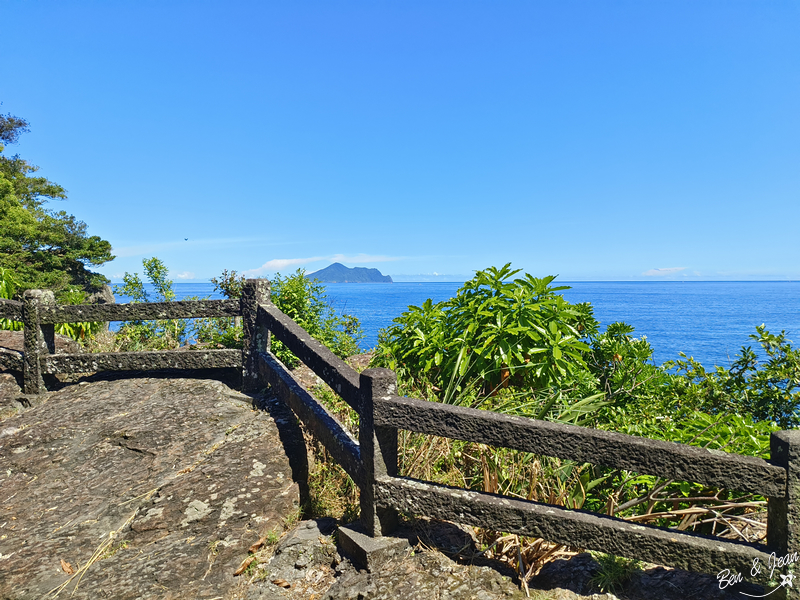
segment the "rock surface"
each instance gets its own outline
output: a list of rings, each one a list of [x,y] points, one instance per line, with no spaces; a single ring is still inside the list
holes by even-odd
[[[22,398],[22,392],[20,388],[19,381],[10,373],[0,372],[0,424],[5,419],[15,415],[24,407],[20,401]]]
[[[230,600],[387,600],[397,598],[408,600],[426,600],[430,598],[453,600],[493,600],[526,598],[517,580],[504,565],[490,561],[452,560],[448,555],[464,551],[474,540],[469,529],[446,523],[423,520],[411,527],[397,532],[414,544],[414,551],[390,560],[374,573],[359,571],[338,551],[332,533],[335,528],[331,519],[301,522],[275,546],[274,555],[252,569],[250,587],[240,588]],[[684,571],[653,567],[634,574],[630,581],[615,585],[615,593],[601,593],[591,582],[600,567],[590,554],[585,553],[569,558],[548,563],[530,582],[530,598],[541,600],[741,600],[743,591],[755,595],[765,593],[759,587],[737,586],[736,590],[720,590],[714,577],[698,575]]]
[[[427,600],[432,598],[470,600],[523,599],[524,595],[513,581],[490,567],[460,564],[435,551],[414,552],[392,559],[374,573],[356,570],[347,559],[339,554],[332,536],[334,525],[330,520],[321,519],[302,523],[279,543],[271,560],[255,569],[249,589],[240,592],[235,598],[245,600],[305,600],[309,598],[324,600],[386,600],[400,598],[407,600]]]
[[[87,298],[86,303],[91,304],[112,304],[117,303],[111,286],[107,284],[102,286],[99,290],[93,293]]]
[[[20,353],[24,352],[24,335],[23,331],[18,331],[0,330],[0,349],[7,351]],[[58,354],[69,354],[82,352],[81,346],[69,337],[59,334],[55,334],[55,352]]]
[[[132,599],[165,598],[222,598],[243,583],[233,576],[251,544],[296,512],[300,495],[275,422],[267,412],[252,410],[252,399],[212,380],[146,378],[96,382],[71,386],[47,395],[45,401],[0,422],[0,598],[20,600],[54,597],[60,588],[62,597]]]

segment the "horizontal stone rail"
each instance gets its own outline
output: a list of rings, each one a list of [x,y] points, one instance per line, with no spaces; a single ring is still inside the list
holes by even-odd
[[[787,480],[786,469],[769,463],[763,459],[578,426],[549,422],[403,397],[393,396],[375,402],[375,424],[427,434],[509,448],[571,460],[590,463],[673,479],[768,496],[781,496],[785,492]]]
[[[0,318],[4,318],[21,322],[23,319],[23,303],[17,301],[2,299],[0,299]]]
[[[312,337],[296,323],[273,304],[269,303],[258,306],[258,322],[268,328],[274,338],[282,342],[293,354],[313,371],[355,410],[359,411],[359,374],[317,340]]]
[[[0,303],[0,313],[4,311],[16,316],[18,312],[24,326],[25,351],[22,359],[23,383],[25,394],[36,394],[46,391],[43,374],[84,373],[104,371],[143,371],[173,369],[188,370],[226,368],[242,368],[246,386],[249,390],[248,368],[249,350],[253,342],[252,328],[245,327],[243,350],[177,350],[171,351],[68,354],[54,355],[54,325],[59,323],[161,320],[220,317],[243,317],[248,307],[250,323],[254,321],[256,303],[252,300],[267,301],[269,287],[266,281],[251,280],[246,284],[242,300],[199,300],[147,303],[82,305],[58,305],[51,290],[25,290],[22,303]],[[2,364],[17,364],[16,360],[3,358]]]
[[[334,416],[329,413],[311,394],[301,387],[288,370],[274,355],[268,352],[260,352],[258,358],[258,368],[264,382],[268,383],[276,395],[287,404],[307,428],[323,445],[331,455],[344,469],[357,485],[363,486],[364,476],[358,443],[351,437]]]
[[[758,559],[763,565],[768,565],[769,555],[764,546],[736,542],[639,524],[604,515],[458,488],[454,488],[406,478],[383,477],[376,482],[375,496],[379,505],[409,513],[422,515],[500,531],[540,538],[569,546],[593,549],[622,556],[694,571],[716,574],[724,568],[749,575],[754,560]]]
[[[253,327],[263,341],[273,335],[347,401],[359,414],[358,445],[331,414],[294,380],[290,372],[271,354],[257,347],[258,367],[256,383],[270,386],[360,486],[361,526],[368,536],[379,537],[392,531],[399,511],[546,539],[550,541],[713,575],[725,569],[742,573],[747,580],[763,582],[771,557],[800,551],[800,430],[773,432],[770,460],[588,428],[512,416],[397,396],[396,375],[387,369],[370,369],[358,374],[269,302],[259,302]],[[625,519],[459,488],[448,487],[398,476],[397,442],[399,429],[600,465],[769,497],[767,544],[751,544],[630,522]],[[785,598],[800,600],[800,588],[786,590]],[[758,562],[763,566],[759,575],[750,572]],[[788,565],[783,574],[793,572],[794,566]]]
[[[43,372],[48,374],[65,373],[81,373],[105,371],[141,371],[173,369],[241,368],[242,364],[242,352],[236,349],[220,349],[218,350],[201,350],[130,352],[71,354],[57,354],[45,356],[40,359]]]
[[[151,303],[108,304],[86,305],[64,305],[44,306],[40,307],[40,324],[47,324],[94,321],[104,321],[163,320],[189,318],[232,317],[241,315],[240,300],[197,300],[195,301],[183,301]]]

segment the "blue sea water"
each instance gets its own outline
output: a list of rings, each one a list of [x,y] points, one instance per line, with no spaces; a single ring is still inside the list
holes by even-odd
[[[764,323],[773,334],[785,329],[788,337],[800,347],[800,282],[790,281],[746,282],[559,282],[572,288],[562,293],[569,302],[591,302],[602,329],[612,322],[623,321],[635,327],[635,336],[645,335],[653,347],[655,363],[678,358],[678,351],[692,356],[708,368],[714,365],[729,366],[742,346],[757,345],[748,336],[755,332],[755,326]],[[337,312],[345,312],[359,317],[366,336],[361,346],[366,349],[376,346],[379,329],[387,326],[410,305],[419,305],[429,298],[435,301],[446,300],[454,295],[461,284],[448,282],[399,282],[391,284],[326,284],[327,295]],[[190,296],[219,298],[211,284],[178,283],[174,287],[178,300]]]

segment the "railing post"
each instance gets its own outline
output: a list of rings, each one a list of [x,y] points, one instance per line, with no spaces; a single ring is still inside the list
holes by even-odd
[[[46,290],[25,290],[23,294],[24,355],[23,368],[23,385],[25,394],[39,394],[46,391],[42,375],[41,358],[48,353],[55,353],[54,324],[42,325],[40,321],[40,306],[47,304],[55,304],[55,299],[52,291]]]
[[[242,389],[246,392],[254,392],[260,389],[258,372],[257,353],[269,350],[269,333],[257,325],[257,309],[259,304],[263,304],[269,301],[270,293],[270,282],[266,279],[247,279],[243,286],[240,302],[242,315],[243,335],[242,362],[243,367],[242,378]]]
[[[770,551],[774,551],[777,556],[783,557],[791,553],[800,551],[800,430],[777,431],[770,435],[771,463],[787,468],[787,488],[784,497],[769,497],[768,502],[767,545]],[[778,594],[776,598],[782,597],[791,600],[800,599],[800,587],[793,586],[780,591],[785,592],[785,596]],[[780,574],[785,575],[791,572],[796,576],[800,575],[800,563],[789,561],[788,565],[782,569]]]
[[[389,369],[375,368],[366,370],[360,374],[361,409],[359,413],[359,439],[361,460],[364,470],[364,480],[360,495],[361,523],[365,533],[374,538],[390,532],[397,526],[397,514],[395,510],[378,508],[375,502],[374,486],[377,479],[386,475],[397,476],[398,437],[396,428],[374,426],[374,402],[381,397],[397,394],[396,374]]]

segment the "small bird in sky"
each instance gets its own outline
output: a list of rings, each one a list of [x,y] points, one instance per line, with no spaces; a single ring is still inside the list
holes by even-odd
[[[185,241],[188,241],[188,238],[185,238]]]

